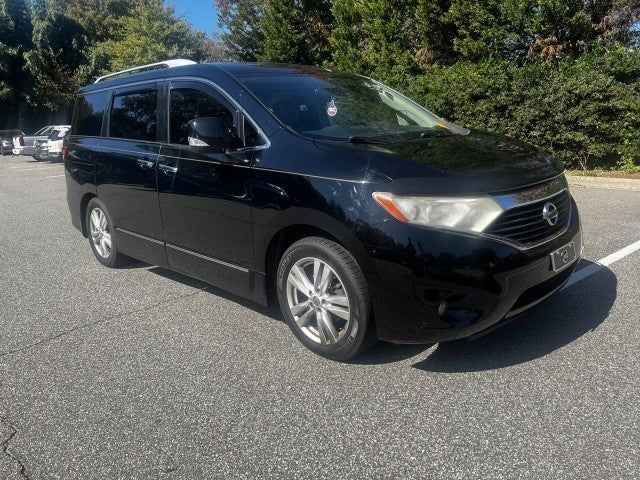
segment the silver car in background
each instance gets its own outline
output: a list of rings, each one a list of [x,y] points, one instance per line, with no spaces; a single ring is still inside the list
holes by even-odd
[[[40,161],[47,160],[48,156],[48,139],[35,139],[33,146],[33,150],[34,152],[32,156],[36,161]]]
[[[0,130],[0,155],[8,155],[12,153],[13,144],[12,143],[13,138],[24,134],[19,130]]]

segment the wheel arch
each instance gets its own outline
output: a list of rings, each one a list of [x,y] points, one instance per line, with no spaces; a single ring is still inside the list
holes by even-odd
[[[92,199],[98,197],[94,193],[88,192],[83,195],[81,199],[80,206],[81,232],[86,239],[88,237],[88,233],[85,218],[86,220],[86,212],[88,204]]]
[[[265,250],[261,255],[264,260],[264,267],[266,294],[268,302],[272,303],[276,298],[275,280],[279,261],[284,252],[294,243],[303,238],[315,236],[325,238],[336,242],[352,254],[365,275],[372,269],[371,262],[363,246],[355,236],[344,227],[347,232],[333,231],[316,225],[301,223],[294,223],[281,228],[271,237]]]

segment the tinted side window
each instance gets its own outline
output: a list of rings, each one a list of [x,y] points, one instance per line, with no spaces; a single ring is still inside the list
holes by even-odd
[[[157,89],[133,92],[114,95],[111,112],[110,125],[110,137],[150,141],[156,141],[157,119]]]
[[[205,117],[216,117],[223,121],[231,131],[235,131],[233,113],[215,98],[202,90],[186,88],[178,88],[170,90],[170,143],[177,144],[190,145],[190,130],[188,123],[192,120]]]
[[[72,134],[86,136],[100,136],[102,127],[103,116],[107,101],[109,91],[103,91],[90,94],[79,96],[76,101],[72,123]]]

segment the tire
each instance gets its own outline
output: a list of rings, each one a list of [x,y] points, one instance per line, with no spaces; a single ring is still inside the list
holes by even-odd
[[[277,271],[276,286],[279,303],[285,320],[298,339],[310,350],[317,354],[336,361],[345,361],[362,352],[376,341],[375,328],[372,317],[367,285],[363,274],[354,257],[340,245],[330,240],[320,237],[307,237],[292,244],[281,257]]]
[[[97,198],[93,198],[88,203],[85,216],[85,225],[90,246],[97,260],[106,267],[115,268],[124,265],[129,262],[130,258],[118,252],[117,247],[117,240],[111,216],[105,204]],[[94,211],[98,222],[101,228],[94,228],[95,224],[91,222]],[[110,248],[106,247],[110,242]]]

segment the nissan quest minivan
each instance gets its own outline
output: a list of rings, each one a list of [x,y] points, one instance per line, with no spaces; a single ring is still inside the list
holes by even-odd
[[[444,120],[389,87],[366,77],[307,66],[228,63],[198,64],[183,60],[174,60],[104,76],[80,90],[74,109],[71,134],[64,149],[68,203],[73,224],[87,237],[97,260],[107,267],[116,267],[133,258],[189,275],[264,305],[277,301],[291,330],[309,350],[332,359],[345,361],[379,339],[396,343],[432,343],[479,335],[545,299],[565,283],[577,265],[582,249],[580,220],[559,161],[525,143],[478,131],[471,131]]]

